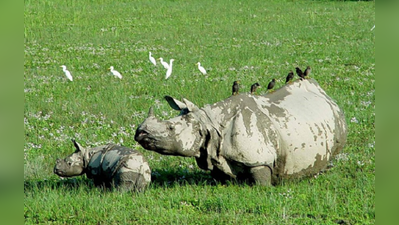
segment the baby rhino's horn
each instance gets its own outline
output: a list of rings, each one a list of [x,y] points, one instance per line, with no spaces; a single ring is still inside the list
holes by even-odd
[[[153,106],[151,106],[148,113],[148,117],[154,117]]]

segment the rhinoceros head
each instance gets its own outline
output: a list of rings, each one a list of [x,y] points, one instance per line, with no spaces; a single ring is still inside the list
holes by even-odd
[[[59,176],[62,177],[69,177],[81,175],[84,173],[85,165],[85,158],[86,150],[78,143],[74,140],[72,140],[76,149],[76,151],[70,155],[63,159],[57,159],[56,162],[54,169],[54,173]]]
[[[191,102],[185,99],[181,102],[169,96],[165,96],[165,98],[173,109],[180,111],[180,115],[174,118],[164,121],[162,121],[155,117],[152,106],[149,111],[148,116],[142,124],[136,129],[135,140],[147,150],[155,151],[161,154],[168,155],[187,156],[185,157],[195,156],[199,156],[199,148],[203,141],[203,137],[202,133],[203,127],[198,119],[201,110]]]

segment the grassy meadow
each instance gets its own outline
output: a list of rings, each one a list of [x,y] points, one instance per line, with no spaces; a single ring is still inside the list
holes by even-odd
[[[45,0],[41,1],[25,0],[24,19],[24,139],[24,223],[29,224],[232,224],[375,224],[375,30],[371,30],[375,22],[375,2],[341,1],[237,1],[161,0],[139,1],[117,0],[85,0],[75,1]],[[314,177],[287,181],[276,187],[263,187],[232,183],[223,185],[214,181],[207,172],[199,169],[193,158],[165,156],[145,150],[134,141],[135,128],[145,119],[150,106],[155,106],[155,114],[164,120],[176,116],[178,112],[171,109],[164,99],[164,95],[187,98],[199,106],[216,102],[229,97],[233,80],[240,80],[241,92],[248,92],[251,84],[259,82],[262,86],[257,93],[265,93],[267,84],[272,78],[277,78],[276,89],[284,84],[286,75],[297,66],[305,69],[309,64],[312,68],[311,74],[344,111],[349,129],[347,145],[334,161],[331,169]],[[111,142],[134,148],[143,153],[151,164],[153,182],[145,193],[124,193],[98,189],[84,176],[61,181],[52,171],[55,160],[73,152],[72,137],[87,148]],[[172,76],[165,81],[165,71],[157,59],[157,66],[152,65],[147,57],[150,50],[155,58],[163,57],[165,62],[174,59]],[[75,79],[71,83],[63,73],[61,65],[65,65]],[[123,79],[116,78],[106,69],[112,66],[122,74]],[[209,74],[203,76],[195,66],[199,61]]]

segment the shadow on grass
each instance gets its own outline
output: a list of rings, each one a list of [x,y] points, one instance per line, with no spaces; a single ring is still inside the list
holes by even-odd
[[[179,168],[164,168],[162,169],[153,169],[151,178],[152,180],[149,188],[172,188],[178,186],[194,185],[199,186],[213,186],[222,184],[225,185],[250,185],[252,184],[244,181],[229,180],[225,181],[215,180],[208,171],[196,170],[188,171],[187,169]],[[29,179],[24,181],[24,191],[27,192],[37,189],[60,189],[75,190],[81,188],[93,189],[96,188],[101,188],[94,185],[93,181],[83,176],[63,179],[55,178],[41,180],[35,179]],[[310,180],[307,182],[312,182],[312,177],[305,177],[293,179],[282,180],[275,185],[284,185],[301,182],[303,180]],[[324,172],[320,172],[318,175],[322,174]]]
[[[63,179],[59,179],[57,178],[40,180],[36,179],[32,179],[24,180],[24,192],[28,192],[36,190],[51,189],[60,189],[75,190],[81,188],[79,187],[96,188],[91,180],[84,177],[77,177],[75,178]]]
[[[185,169],[173,169],[167,168],[169,169],[162,169],[158,170],[154,169],[152,172],[152,180],[151,185],[153,188],[160,187],[172,187],[176,186],[195,185],[203,186],[204,185],[215,185],[219,182],[212,178],[209,172],[201,171],[195,171],[189,172]]]
[[[159,170],[152,170],[152,179],[150,188],[169,187],[181,186],[190,185],[216,185],[217,183],[211,176],[210,174],[205,172],[201,171],[188,172],[187,170],[179,169],[163,169]],[[24,192],[28,192],[36,190],[50,189],[54,190],[57,189],[76,190],[83,187],[89,189],[97,188],[101,188],[94,185],[93,181],[83,176],[68,178],[62,179],[58,178],[44,179],[43,180],[37,179],[30,179],[24,180]]]
[[[152,180],[149,188],[172,188],[178,186],[194,185],[201,186],[214,186],[219,184],[236,185],[246,185],[242,182],[232,181],[227,181],[223,182],[215,180],[210,174],[209,172],[197,170],[193,171],[188,171],[185,169],[177,168],[179,169],[170,168],[165,169],[154,169],[152,172]],[[55,178],[41,180],[37,179],[32,179],[24,180],[24,191],[28,192],[36,190],[50,189],[54,190],[58,189],[75,190],[81,188],[85,188],[90,189],[99,188],[94,185],[92,181],[84,176],[77,177],[63,179]]]

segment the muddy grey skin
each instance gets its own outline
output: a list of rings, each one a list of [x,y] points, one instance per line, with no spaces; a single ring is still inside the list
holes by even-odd
[[[185,99],[181,102],[169,96],[164,97],[173,109],[180,111],[180,115],[167,121],[162,121],[155,117],[151,106],[148,116],[136,131],[135,138],[145,149],[157,152],[161,154],[189,157],[195,157],[199,167],[205,170],[210,170],[213,177],[221,180],[230,179],[243,180],[262,185],[277,184],[281,179],[308,176],[315,174],[325,169],[332,157],[341,151],[346,143],[347,129],[344,115],[338,106],[324,91],[314,79],[299,80],[288,84],[273,92],[262,95],[241,94],[232,96],[222,101],[199,108],[191,102]]]
[[[144,191],[151,181],[151,171],[147,161],[141,153],[132,149],[114,144],[109,144],[88,149],[83,148],[81,145],[74,140],[72,140],[76,149],[75,152],[63,159],[57,159],[54,169],[55,174],[61,177],[68,177],[77,176],[85,174],[88,178],[93,180],[96,186],[115,187],[122,190],[131,191]]]

